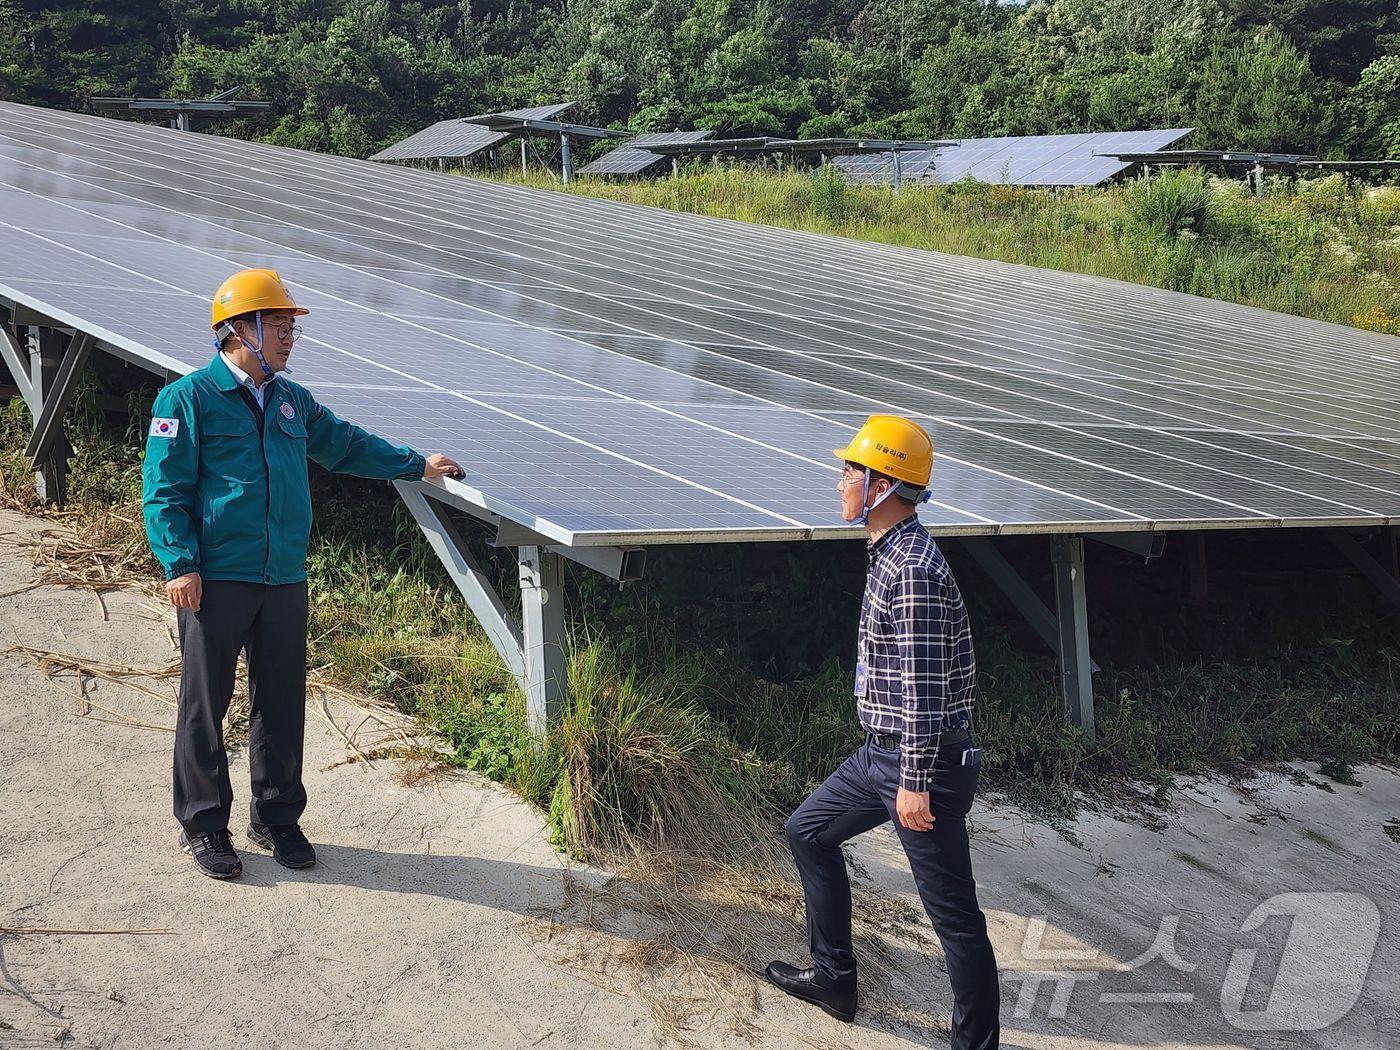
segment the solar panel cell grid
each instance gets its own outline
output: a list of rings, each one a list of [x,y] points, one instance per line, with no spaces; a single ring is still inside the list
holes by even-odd
[[[458,119],[450,119],[433,124],[373,155],[370,159],[380,161],[426,159],[466,159],[508,140],[509,134]],[[561,113],[571,107],[572,103],[561,103],[508,111],[505,115],[529,119],[548,119]]]
[[[1147,131],[967,139],[959,140],[958,145],[920,154],[905,154],[902,170],[908,180],[944,184],[970,178],[980,182],[1030,186],[1086,186],[1100,184],[1132,167],[1112,157],[1095,154],[1160,149],[1182,139],[1191,129],[1168,129]],[[833,163],[852,181],[868,184],[889,183],[894,173],[889,153],[859,157],[838,157]]]
[[[1394,338],[1107,281],[638,208],[0,103],[0,203],[15,205],[0,218],[0,293],[93,331],[124,355],[183,372],[207,361],[207,294],[231,268],[272,259],[312,312],[292,367],[335,410],[398,440],[450,452],[469,465],[461,493],[568,542],[852,535],[833,514],[831,449],[871,411],[897,410],[926,419],[940,450],[928,523],[950,532],[1170,527],[1207,523],[1387,522],[1400,508],[1400,415],[1383,391],[1400,378]]]
[[[645,146],[673,143],[700,142],[708,139],[713,133],[706,130],[642,134],[630,140],[625,144],[610,151],[579,170],[578,175],[628,175],[639,174],[670,163],[669,158],[648,151]]]

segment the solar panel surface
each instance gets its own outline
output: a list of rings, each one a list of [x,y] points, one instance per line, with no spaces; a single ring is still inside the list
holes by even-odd
[[[713,131],[700,130],[642,134],[614,149],[579,169],[578,175],[623,175],[640,174],[668,162],[668,158],[650,152],[644,147],[661,144],[703,141],[712,135]]]
[[[497,130],[461,119],[452,119],[439,122],[401,140],[369,158],[378,161],[428,159],[466,159],[509,139],[512,133]],[[527,119],[548,119],[571,108],[572,103],[567,102],[508,111],[499,115]]]
[[[462,497],[567,544],[855,536],[834,514],[835,448],[873,411],[898,411],[925,421],[939,448],[927,524],[944,533],[1388,522],[1400,513],[1400,340],[1380,335],[1107,280],[667,212],[0,102],[0,295],[85,330],[125,356],[181,373],[206,364],[209,291],[237,266],[276,266],[311,313],[293,361],[295,376],[338,412],[393,439],[460,457],[470,476],[449,486]]]
[[[894,166],[893,153],[868,154],[835,156],[830,161],[850,182],[860,184],[887,184],[893,182]],[[946,148],[942,151],[933,149],[904,151],[900,155],[900,178],[912,182],[923,180],[940,152],[947,152]]]
[[[957,147],[907,153],[901,158],[904,178],[936,184],[948,184],[968,178],[987,183],[1027,186],[1095,186],[1127,170],[1132,164],[1104,154],[1158,151],[1188,135],[1192,128],[1067,135],[1023,136],[958,140]],[[892,162],[889,153],[877,157],[839,158],[833,163],[854,183],[888,183],[892,176]]]

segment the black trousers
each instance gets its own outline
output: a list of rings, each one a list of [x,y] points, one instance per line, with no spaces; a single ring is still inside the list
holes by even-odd
[[[898,752],[881,748],[868,738],[789,818],[785,830],[804,886],[810,951],[814,966],[830,979],[846,981],[857,974],[851,931],[851,890],[841,843],[893,819],[910,864],[920,897],[943,948],[953,994],[952,1045],[956,1050],[991,1050],[999,1045],[1000,991],[998,969],[976,894],[965,821],[975,792],[980,763],[963,765],[963,752],[970,742],[940,746],[929,799],[936,822],[929,832],[910,831],[899,824],[895,814],[900,758]]]
[[[200,610],[177,609],[183,663],[174,754],[174,815],[189,835],[205,834],[229,827],[232,796],[222,725],[232,697],[238,655],[246,650],[250,698],[249,753],[252,791],[251,820],[265,825],[296,824],[305,808],[306,795],[302,780],[308,603],[306,582],[276,586],[230,581],[205,580]]]

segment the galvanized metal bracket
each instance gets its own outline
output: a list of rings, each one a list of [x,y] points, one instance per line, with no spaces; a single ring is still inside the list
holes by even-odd
[[[2,323],[0,327],[0,356],[4,361],[15,383],[26,403],[32,408],[34,402],[27,348],[21,347],[16,335],[19,325],[14,325],[14,332],[10,323]]]
[[[1069,722],[1081,728],[1092,744],[1096,736],[1088,630],[1084,567],[1084,542],[1081,536],[1055,535],[1051,539],[1053,569],[1056,600],[1057,648],[1060,672],[1063,712]]]
[[[1058,620],[1027,581],[1016,570],[997,549],[993,540],[986,537],[957,537],[958,546],[965,551],[1008,599],[1046,645],[1059,654],[1061,641]],[[1099,666],[1090,659],[1091,672],[1100,671]]]
[[[29,409],[34,426],[24,453],[34,470],[36,490],[41,500],[48,504],[63,505],[66,493],[66,468],[70,450],[63,433],[63,418],[69,406],[78,381],[95,345],[95,340],[87,333],[74,333],[64,340],[65,331],[51,327],[19,323],[21,311],[10,310],[0,328],[0,355]]]
[[[36,469],[51,458],[56,443],[62,435],[62,419],[68,407],[80,376],[91,354],[95,341],[87,333],[77,333],[70,338],[69,343],[56,370],[50,378],[42,370],[32,373],[43,390],[35,390],[35,378],[31,379],[31,412],[38,403],[33,432],[25,450],[25,455]],[[47,370],[48,361],[35,362],[35,369]]]
[[[519,623],[502,602],[448,514],[437,488],[420,482],[396,481],[394,485],[433,549],[525,694],[528,726],[535,735],[542,736],[562,712],[567,698],[567,648],[562,561],[567,558],[625,584],[641,578],[645,564],[644,548],[567,548],[532,530],[477,509],[478,516],[496,528],[492,546],[516,548],[521,596],[521,614]]]
[[[435,553],[513,675],[523,682],[527,676],[524,645],[519,627],[494,590],[489,579],[482,571],[441,503],[426,496],[420,487],[410,482],[396,481],[394,485]]]
[[[1160,532],[1111,532],[1086,534],[1085,538],[1126,551],[1142,558],[1146,561],[1160,557],[1164,550],[1166,538],[1165,534]]]

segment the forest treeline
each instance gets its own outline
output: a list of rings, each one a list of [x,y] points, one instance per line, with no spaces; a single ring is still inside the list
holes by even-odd
[[[416,0],[0,0],[0,98],[82,110],[93,94],[204,96],[238,84],[275,105],[269,115],[230,130],[282,144],[362,156],[438,118],[564,99],[578,100],[577,119],[641,131],[703,126],[726,132],[924,137],[1024,134],[1193,126],[1193,146],[1306,152],[1362,158],[1400,155],[1400,4],[1393,0],[1037,0],[1026,3],[943,0]]]

